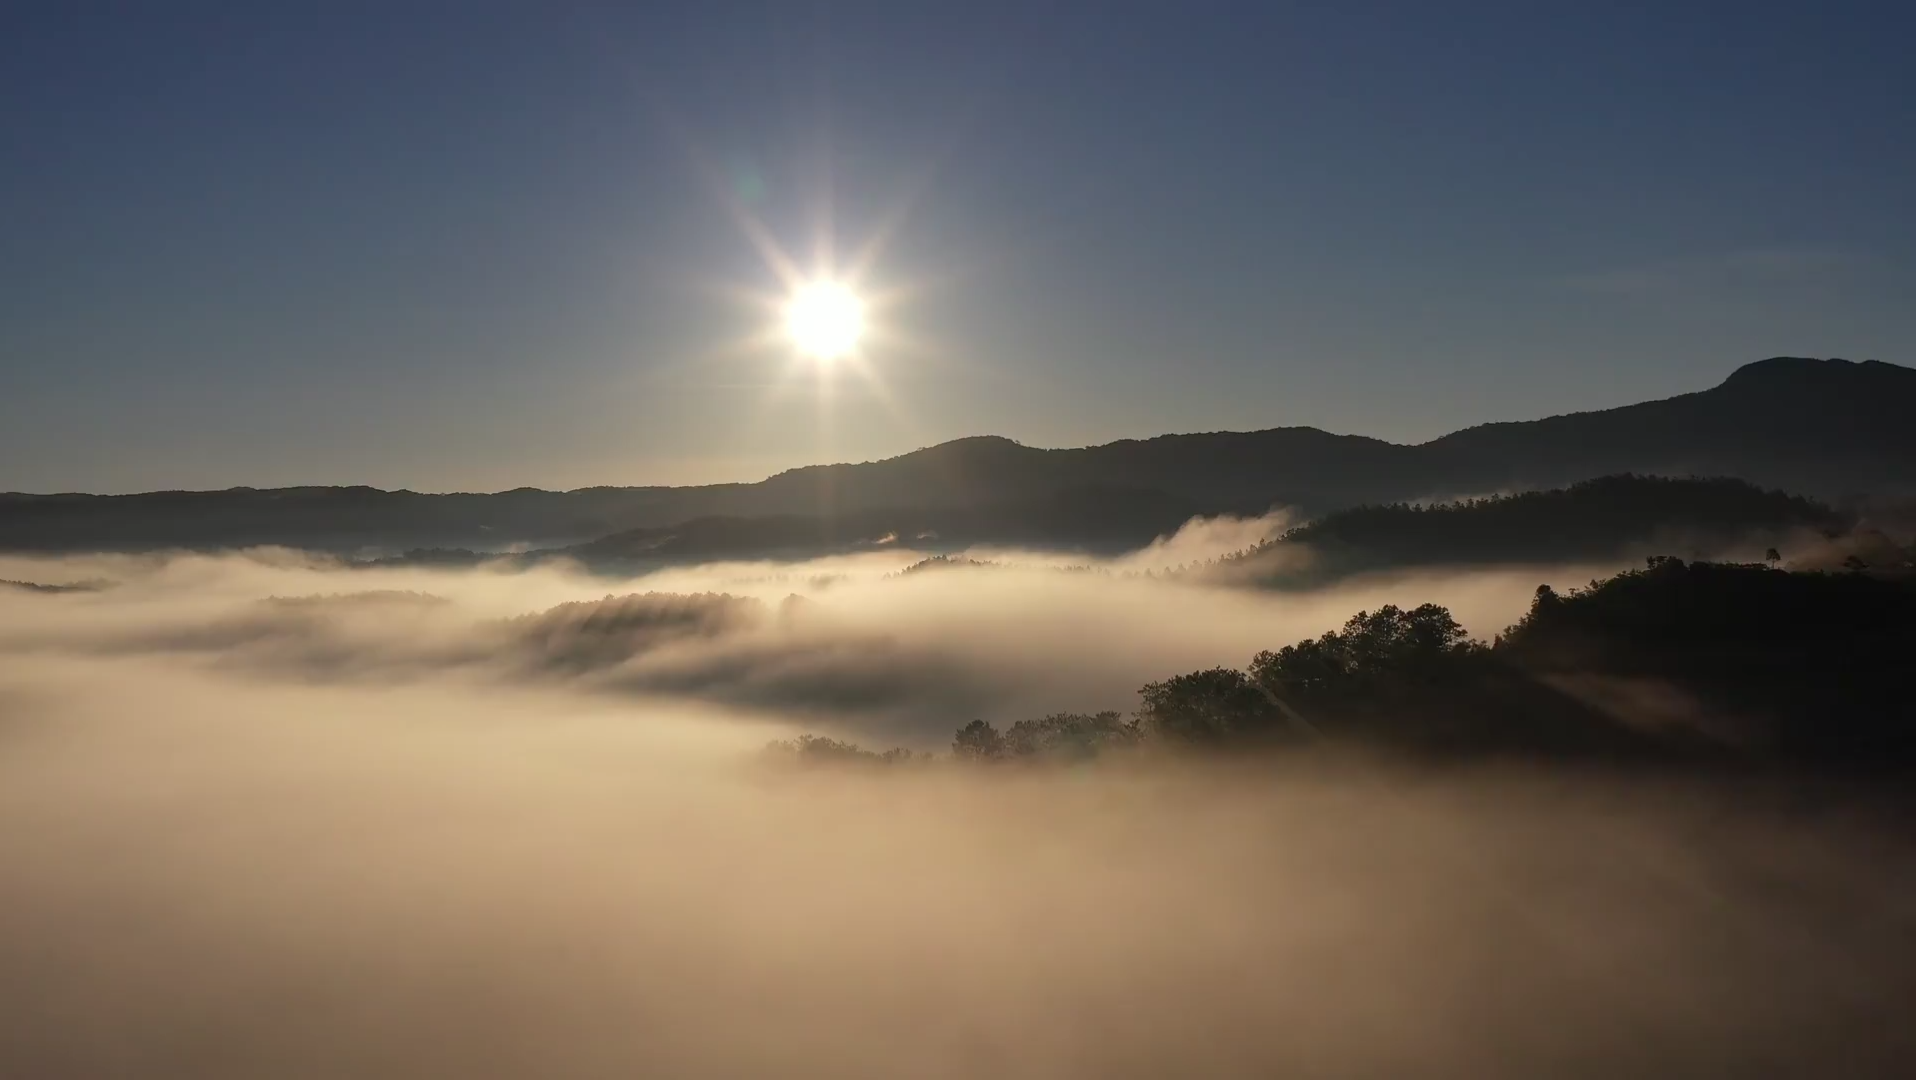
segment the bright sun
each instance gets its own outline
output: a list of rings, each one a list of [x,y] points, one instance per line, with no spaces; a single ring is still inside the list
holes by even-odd
[[[785,328],[793,344],[804,354],[820,361],[829,362],[848,355],[855,349],[865,328],[864,305],[853,292],[841,284],[823,281],[804,284],[790,297],[785,310]]]

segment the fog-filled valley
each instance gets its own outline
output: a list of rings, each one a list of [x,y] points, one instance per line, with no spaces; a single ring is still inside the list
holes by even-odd
[[[1142,681],[1188,668],[1241,663],[1257,651],[1333,628],[1358,608],[1436,600],[1485,637],[1521,616],[1539,581],[1571,586],[1618,567],[1605,563],[1456,574],[1382,574],[1326,591],[1278,596],[1145,571],[1214,556],[1272,524],[1268,521],[1204,522],[1131,557],[1093,563],[1074,555],[982,549],[946,562],[905,550],[789,563],[737,562],[673,567],[637,577],[606,577],[560,562],[519,569],[360,568],[279,548],[234,553],[44,558],[0,556],[0,580],[81,587],[69,592],[0,588],[0,647],[18,664],[66,657],[155,661],[252,680],[388,685],[443,682],[587,692],[625,699],[659,695],[709,701],[903,743],[943,743],[954,725],[977,715],[1000,719],[1070,708],[1126,709]]]
[[[803,561],[706,563],[614,578],[562,562],[491,568],[373,567],[291,551],[0,558],[0,579],[72,588],[0,588],[0,864],[0,1062],[22,1076],[951,1076],[1808,1074],[1840,1060],[1845,1075],[1896,1075],[1916,1051],[1896,1016],[1916,984],[1908,806],[1880,777],[1550,753],[1421,755],[1356,724],[1338,739],[1338,697],[1301,705],[1325,739],[1261,738],[1195,706],[1220,740],[1174,738],[1173,708],[1138,689],[1181,672],[1244,668],[1256,654],[1339,630],[1351,615],[1443,606],[1472,641],[1489,641],[1594,578],[1649,588],[1705,569],[1625,571],[1638,561],[1386,571],[1276,592],[1189,570],[1283,529],[1276,518],[1200,522],[1126,558],[978,549],[935,561],[901,550]],[[1136,737],[1103,753],[1014,757],[1019,720],[1100,713]],[[1652,678],[1562,698],[1711,731],[1710,705]],[[1006,734],[988,753],[952,734],[976,719]],[[853,745],[910,749],[903,759],[783,750]],[[1765,580],[1877,581],[1754,567]]]
[[[1914,5],[1647,5],[946,3],[287,4],[0,5],[0,1080],[1162,1080],[1166,1078],[1737,1080],[1916,1078],[1916,305]]]

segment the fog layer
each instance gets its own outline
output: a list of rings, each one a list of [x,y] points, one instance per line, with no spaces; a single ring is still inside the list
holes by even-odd
[[[1481,635],[1514,618],[1539,580],[1577,583],[1585,570],[1360,583],[1332,594],[1278,598],[1096,574],[1000,569],[889,576],[908,561],[709,567],[616,584],[550,569],[518,574],[347,571],[284,556],[0,564],[0,579],[117,581],[97,592],[0,595],[0,1075],[29,1077],[1166,1076],[1895,1075],[1915,1048],[1899,1013],[1916,988],[1916,863],[1891,804],[1852,790],[1489,770],[1412,773],[1304,754],[1282,763],[1152,763],[1073,770],[781,771],[752,753],[769,738],[823,725],[887,741],[937,742],[952,715],[1127,706],[1141,682],[1311,635],[1376,602],[1447,602]]]
[[[814,728],[902,744],[942,745],[954,726],[978,716],[1002,722],[1056,710],[1131,709],[1142,683],[1187,669],[1246,663],[1253,654],[1338,626],[1355,610],[1387,603],[1444,602],[1469,628],[1487,638],[1521,615],[1539,581],[1577,585],[1608,568],[1586,567],[1396,576],[1351,582],[1334,590],[1277,595],[1139,575],[1135,559],[1062,571],[1057,555],[992,552],[993,566],[901,573],[920,556],[898,552],[790,564],[730,563],[665,570],[632,579],[608,579],[553,564],[523,571],[402,569],[352,570],[283,550],[238,555],[0,560],[0,578],[42,582],[112,582],[98,591],[55,595],[0,589],[0,655],[169,655],[194,668],[305,683],[454,681],[556,686],[624,695],[685,697],[782,712]],[[1244,522],[1185,532],[1165,545],[1188,553],[1203,550],[1192,538],[1239,544]]]

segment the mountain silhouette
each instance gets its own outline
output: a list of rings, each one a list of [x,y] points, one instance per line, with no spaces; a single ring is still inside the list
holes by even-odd
[[[1175,530],[1199,512],[1197,503],[1152,489],[1080,487],[1021,499],[952,506],[857,509],[834,514],[700,517],[674,526],[628,530],[554,552],[594,565],[631,560],[675,560],[777,553],[808,555],[853,548],[876,549],[891,545],[914,548],[967,546],[978,542],[1090,548],[1113,553],[1138,547]]]
[[[1711,390],[1597,412],[1579,413],[1526,422],[1486,424],[1456,432],[1420,446],[1435,479],[1493,490],[1548,486],[1618,471],[1671,475],[1726,475],[1809,494],[1839,496],[1862,492],[1902,493],[1916,483],[1916,425],[1908,421],[1916,398],[1916,369],[1878,362],[1779,357],[1746,365]]]
[[[273,544],[342,551],[367,548],[561,546],[637,530],[667,529],[701,519],[787,517],[829,521],[852,517],[847,536],[885,525],[878,517],[960,513],[983,528],[1015,519],[1018,508],[1077,506],[1086,516],[1079,527],[1050,518],[1039,531],[1049,541],[1101,541],[1099,499],[1125,503],[1126,530],[1173,507],[1193,513],[1256,513],[1281,505],[1314,514],[1360,505],[1560,486],[1609,473],[1723,476],[1827,498],[1910,493],[1916,481],[1916,370],[1886,363],[1780,357],[1745,365],[1713,389],[1607,410],[1476,426],[1415,446],[1303,427],[1161,436],[1074,449],[1041,449],[993,436],[964,438],[881,461],[801,467],[752,483],[682,487],[604,487],[555,492],[526,488],[491,494],[430,494],[359,487],[305,487],[123,495],[0,495],[0,550],[210,548]]]
[[[1794,552],[1803,544],[1821,546],[1854,528],[1854,519],[1813,500],[1725,478],[1661,478],[1623,474],[1582,481],[1563,488],[1468,499],[1450,503],[1365,506],[1332,512],[1220,561],[1217,572],[1224,581],[1303,587],[1366,571],[1413,567],[1568,562],[1673,552],[1700,558],[1739,549],[1759,553],[1773,543]]]

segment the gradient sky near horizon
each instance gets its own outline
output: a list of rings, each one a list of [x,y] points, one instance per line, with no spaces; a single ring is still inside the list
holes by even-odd
[[[1916,8],[1899,4],[1204,3],[959,4],[101,3],[10,3],[0,15],[0,490],[130,490],[333,483],[453,490],[750,480],[801,463],[883,457],[971,433],[1068,446],[1176,431],[1304,425],[1414,442],[1472,423],[1610,406],[1712,386],[1739,364],[1780,353],[1916,363]],[[736,219],[742,210],[807,267],[885,239],[867,280],[887,296],[865,378],[841,370],[826,387],[782,349],[741,347],[769,318],[746,298],[780,288]]]

